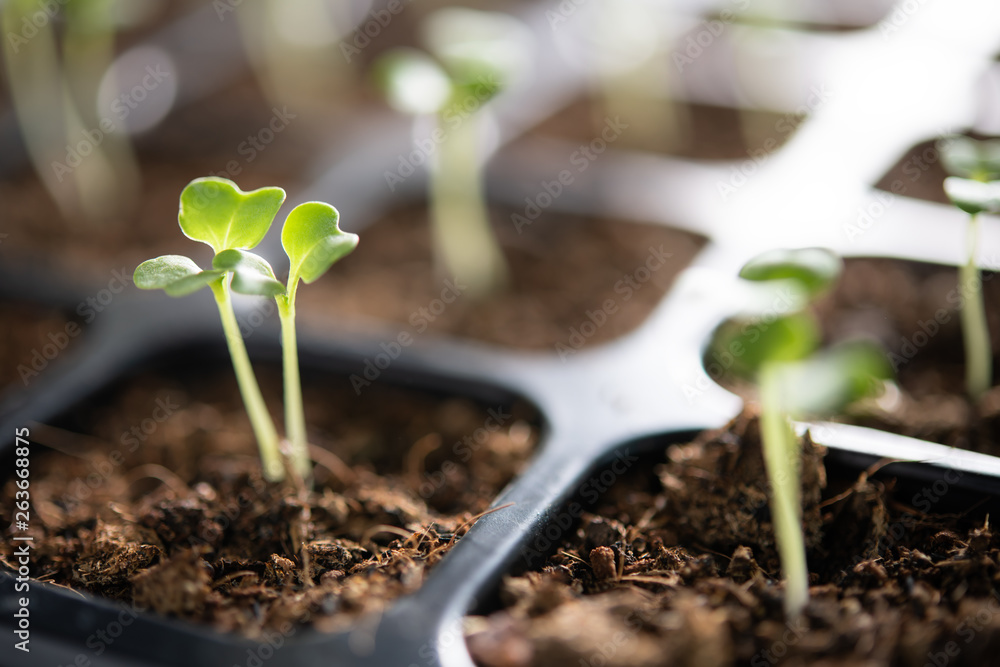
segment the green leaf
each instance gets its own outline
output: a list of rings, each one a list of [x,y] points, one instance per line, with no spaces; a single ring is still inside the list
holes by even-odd
[[[266,234],[285,197],[285,193],[281,188],[267,187],[243,193],[231,180],[215,177],[207,177],[194,180],[185,187],[180,198],[179,224],[184,234],[194,240],[208,244],[217,253],[229,249],[250,249],[259,244]]]
[[[988,181],[1000,179],[1000,140],[978,140],[963,136],[944,137],[938,142],[937,146],[944,168],[950,175],[982,181]]]
[[[285,286],[276,278],[272,268],[265,259],[255,254],[242,250],[231,249],[220,252],[213,258],[213,268],[233,273],[231,285],[232,290],[237,293],[272,297],[285,293]]]
[[[840,344],[809,359],[783,365],[776,370],[779,378],[782,408],[795,418],[832,416],[840,412],[848,405],[862,398],[876,394],[880,389],[883,381],[892,378],[892,370],[884,352],[878,345],[867,341],[855,341]]]
[[[223,276],[224,271],[212,270],[202,271],[194,261],[184,256],[168,255],[145,261],[136,268],[133,278],[135,285],[141,289],[162,289],[169,295],[173,297],[185,296],[198,290]]]
[[[294,208],[286,219],[282,232],[282,244],[290,260],[289,289],[294,289],[294,281],[300,278],[307,283],[312,283],[327,271],[334,263],[354,250],[360,240],[357,235],[341,231],[338,226],[339,214],[336,209],[328,204],[320,202],[307,202]]]
[[[716,331],[706,359],[708,365],[716,363],[747,379],[755,379],[760,370],[766,363],[798,361],[811,355],[820,344],[820,333],[814,317],[806,313],[795,313],[769,321],[763,317],[753,320],[729,320]]]
[[[766,252],[749,261],[740,271],[740,276],[745,279],[754,281],[793,280],[798,283],[814,298],[834,284],[842,271],[843,262],[834,252],[823,248],[806,248],[802,249],[777,249]]]
[[[956,206],[970,215],[974,215],[983,212],[995,213],[1000,211],[1000,181],[986,182],[957,177],[947,177],[944,182],[944,188],[948,197]]]
[[[452,84],[444,70],[428,56],[413,49],[400,48],[383,55],[375,64],[375,80],[386,94],[389,104],[399,111],[411,114],[435,113],[443,109],[453,94]]]
[[[429,49],[445,66],[455,83],[464,87],[480,87],[480,94],[491,96],[510,83],[530,65],[532,38],[530,31],[521,21],[507,14],[460,7],[450,7],[433,12],[423,26],[423,38]]]

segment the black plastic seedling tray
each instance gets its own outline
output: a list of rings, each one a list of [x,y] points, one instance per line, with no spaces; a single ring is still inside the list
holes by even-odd
[[[699,383],[704,391],[694,403],[683,393],[683,382],[699,364],[706,339],[722,319],[747,306],[728,271],[708,263],[724,257],[710,247],[682,277],[664,302],[639,331],[605,347],[582,351],[564,361],[552,355],[531,355],[448,341],[414,347],[394,362],[379,381],[497,401],[520,397],[535,405],[544,420],[544,439],[532,464],[493,504],[510,506],[481,518],[412,597],[399,600],[383,618],[360,622],[352,631],[327,636],[302,628],[292,636],[272,638],[279,648],[211,632],[183,623],[136,614],[126,607],[33,582],[31,590],[32,654],[17,664],[73,664],[79,655],[93,664],[210,666],[253,663],[254,657],[274,665],[469,665],[461,628],[462,617],[491,594],[503,574],[541,562],[579,513],[579,505],[570,502],[589,486],[601,486],[595,472],[617,459],[629,465],[645,450],[688,439],[702,429],[720,427],[740,410],[740,401],[714,384]],[[173,300],[148,294],[122,301],[73,353],[80,364],[65,363],[59,372],[46,373],[14,407],[7,403],[0,424],[5,433],[37,421],[52,420],[134,367],[196,348],[222,351],[214,308],[209,299]],[[830,448],[831,460],[859,469],[885,457],[911,460],[885,472],[926,485],[948,476],[949,488],[971,492],[977,499],[1000,495],[1000,459],[864,429],[835,425],[812,425],[814,439]],[[303,338],[303,365],[315,372],[344,377],[362,369],[362,360],[378,353],[377,337],[326,336]],[[17,601],[12,575],[0,573],[0,622],[9,625]],[[257,358],[277,357],[277,346],[259,343],[251,348]],[[12,441],[3,442],[2,456],[11,457]]]
[[[720,200],[719,189],[743,163],[715,165],[611,151],[552,206],[553,210],[593,211],[691,230],[711,241],[641,328],[620,340],[561,359],[555,354],[513,352],[471,343],[421,340],[385,370],[378,381],[475,397],[527,400],[538,409],[544,433],[533,463],[492,504],[506,509],[483,516],[434,570],[418,593],[397,601],[383,617],[359,621],[350,631],[324,635],[304,628],[270,643],[251,642],[167,619],[133,613],[126,607],[37,582],[31,588],[31,654],[4,649],[2,664],[215,667],[241,665],[470,667],[461,625],[464,615],[490,600],[502,576],[537,563],[552,550],[574,514],[574,501],[604,466],[726,424],[741,409],[740,400],[711,381],[702,365],[702,352],[714,328],[729,315],[755,308],[734,278],[738,267],[759,248],[825,244],[849,256],[887,256],[956,265],[962,261],[962,217],[947,207],[900,198],[857,240],[844,234],[844,224],[880,198],[870,187],[907,147],[940,133],[945,123],[966,127],[975,114],[967,93],[999,44],[988,28],[991,10],[970,8],[967,14],[931,4],[887,41],[875,29],[850,37],[851,45],[868,44],[863,77],[856,63],[823,72],[836,94],[783,149],[755,168],[754,182],[731,200]],[[138,367],[194,348],[221,351],[218,318],[209,299],[172,300],[152,294],[122,295],[52,367],[26,390],[0,400],[0,432],[54,419]],[[1000,497],[1000,459],[855,427],[806,424],[834,463],[858,470],[886,457],[907,460],[882,469],[919,488],[943,480],[975,503]],[[371,127],[335,158],[303,197],[334,201],[348,221],[376,219],[379,210],[418,194],[422,180],[415,176],[389,202],[378,178],[361,177],[394,168],[400,144],[386,138],[410,136],[398,121]],[[347,331],[304,332],[300,345],[303,361],[313,372],[346,378],[380,350],[378,334],[364,336]],[[494,197],[522,206],[525,183],[537,185],[558,173],[567,152],[549,147],[548,152],[508,151],[496,161],[490,189]],[[555,96],[521,95],[498,109],[499,124],[508,139],[545,116],[537,100],[568,100],[582,88],[581,72],[559,69],[554,47],[548,43],[542,80]],[[28,285],[46,284],[43,276],[28,277],[22,270],[0,277],[1,296],[72,306],[80,294],[57,279],[32,292]],[[0,572],[0,629],[10,639],[17,600],[14,576]],[[949,75],[946,95],[910,79],[930,58]],[[954,33],[956,20],[964,27],[962,45],[928,56],[923,47]],[[254,358],[277,357],[276,335],[260,335],[249,341]],[[1000,230],[995,220],[986,220],[983,245],[999,247]],[[882,86],[870,86],[866,62],[886,65]],[[0,443],[0,456],[10,461],[14,442],[6,436]],[[826,37],[814,40],[830,58],[839,52]],[[531,10],[544,29],[548,4]],[[689,385],[700,389],[697,401],[684,392]]]

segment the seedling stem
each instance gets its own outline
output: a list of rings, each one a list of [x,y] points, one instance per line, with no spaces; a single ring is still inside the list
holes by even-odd
[[[962,313],[962,324],[964,344],[967,351],[966,380],[968,394],[974,400],[978,400],[989,390],[992,383],[992,354],[977,258],[979,224],[978,214],[970,214],[967,236],[969,255],[967,262],[960,268],[961,287],[967,296]]]
[[[209,284],[217,303],[224,332],[237,380],[259,448],[265,478],[272,481],[279,480],[285,475],[279,447],[279,438],[255,377],[233,308],[227,275]]]

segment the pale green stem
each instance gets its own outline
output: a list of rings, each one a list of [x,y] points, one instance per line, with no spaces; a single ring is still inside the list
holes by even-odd
[[[968,395],[976,402],[990,389],[992,382],[992,351],[977,261],[978,233],[978,215],[972,215],[969,222],[967,239],[968,249],[968,260],[960,269],[960,288],[964,298],[962,313],[963,336],[966,353],[966,384]]]
[[[765,364],[760,373],[761,411],[761,431],[764,459],[772,490],[770,501],[772,518],[781,565],[786,582],[784,605],[786,616],[792,620],[800,615],[808,602],[808,573],[801,517],[799,462],[799,442],[787,417],[780,408],[782,404],[778,368],[773,364]]]
[[[224,278],[210,284],[218,306],[225,335],[237,380],[259,447],[265,478],[270,481],[279,481],[284,478],[285,472],[280,450],[278,435],[263,398],[252,368],[233,308],[227,278]]]
[[[297,348],[297,337],[295,325],[295,294],[298,281],[297,275],[290,277],[287,295],[276,298],[281,325],[283,356],[284,392],[286,431],[290,445],[290,461],[293,468],[302,479],[308,482],[311,478],[312,471],[307,439]]]
[[[473,297],[483,296],[497,289],[505,283],[507,275],[506,265],[490,225],[483,194],[482,167],[478,153],[479,123],[475,116],[469,116],[455,126],[448,128],[442,118],[441,125],[446,134],[438,156],[438,162],[431,171],[431,204],[435,247],[446,271],[464,287],[466,293]]]

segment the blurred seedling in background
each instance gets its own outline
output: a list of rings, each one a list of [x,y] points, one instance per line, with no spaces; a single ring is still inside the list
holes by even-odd
[[[445,272],[467,286],[467,294],[479,298],[501,288],[507,280],[507,266],[491,227],[483,193],[485,113],[482,107],[505,88],[527,67],[531,37],[526,27],[509,15],[452,7],[431,14],[423,26],[423,38],[431,55],[412,49],[397,49],[386,53],[376,64],[375,75],[389,102],[396,110],[415,115],[434,114],[437,126],[432,136],[436,149],[430,169],[430,203],[436,259]]]
[[[286,196],[282,188],[270,187],[244,192],[229,180],[213,177],[193,180],[180,195],[179,228],[188,238],[208,244],[215,253],[211,269],[202,270],[191,258],[172,254],[145,261],[135,269],[134,284],[143,289],[163,289],[169,296],[182,297],[208,286],[215,297],[238,383],[260,450],[264,475],[269,481],[278,481],[286,477],[277,431],[266,407],[233,310],[231,292],[276,298],[281,323],[286,427],[289,445],[288,458],[293,471],[304,480],[312,479],[299,372],[295,319],[295,298],[300,280],[310,284],[356,247],[359,237],[339,230],[339,214],[331,205],[313,201],[296,206],[287,216],[282,232],[282,244],[291,263],[287,284],[280,283],[266,259],[248,251],[261,243]]]
[[[133,10],[117,0],[67,0],[43,4],[33,0],[7,0],[2,9],[6,69],[14,106],[28,154],[39,176],[65,218],[105,223],[129,212],[134,203],[139,183],[138,169],[127,135],[112,118],[98,111],[100,84],[114,61],[115,30],[137,19]]]
[[[954,204],[969,215],[967,235],[967,261],[959,268],[959,286],[964,299],[961,313],[966,362],[966,387],[969,397],[976,402],[992,387],[992,373],[993,357],[978,264],[979,228],[978,215],[983,212],[1000,213],[1000,140],[979,140],[960,136],[942,140],[939,145],[943,166],[952,175],[944,180],[944,190]]]
[[[264,92],[274,104],[287,106],[296,112],[329,122],[332,107],[350,98],[349,86],[353,83],[354,68],[350,61],[357,61],[346,48],[351,49],[348,30],[353,24],[353,15],[357,10],[355,3],[320,0],[257,0],[226,8],[238,19],[246,53]]]
[[[827,249],[806,249],[769,251],[749,261],[740,272],[741,278],[792,290],[799,308],[794,307],[765,326],[747,326],[747,322],[733,319],[721,325],[712,342],[713,350],[734,356],[733,371],[754,383],[759,395],[761,436],[765,464],[771,487],[770,506],[780,560],[786,582],[784,606],[787,617],[798,618],[808,601],[808,572],[801,514],[800,442],[793,429],[792,420],[833,416],[853,402],[877,393],[892,372],[882,348],[868,341],[843,342],[822,351],[819,323],[807,307],[832,287],[840,275],[843,261]]]
[[[670,57],[677,28],[684,20],[674,11],[669,2],[650,2],[646,0],[598,0],[581,8],[588,19],[585,35],[592,46],[587,52],[593,60],[593,87],[600,98],[599,113],[594,113],[593,124],[598,130],[605,125],[605,117],[615,118],[620,116],[629,126],[629,132],[624,138],[625,144],[646,150],[669,150],[677,147],[688,133],[690,122],[686,106],[674,101],[671,90],[685,66],[684,62]],[[553,13],[548,19],[554,30],[559,30],[563,21],[576,20],[572,16],[558,20]]]

